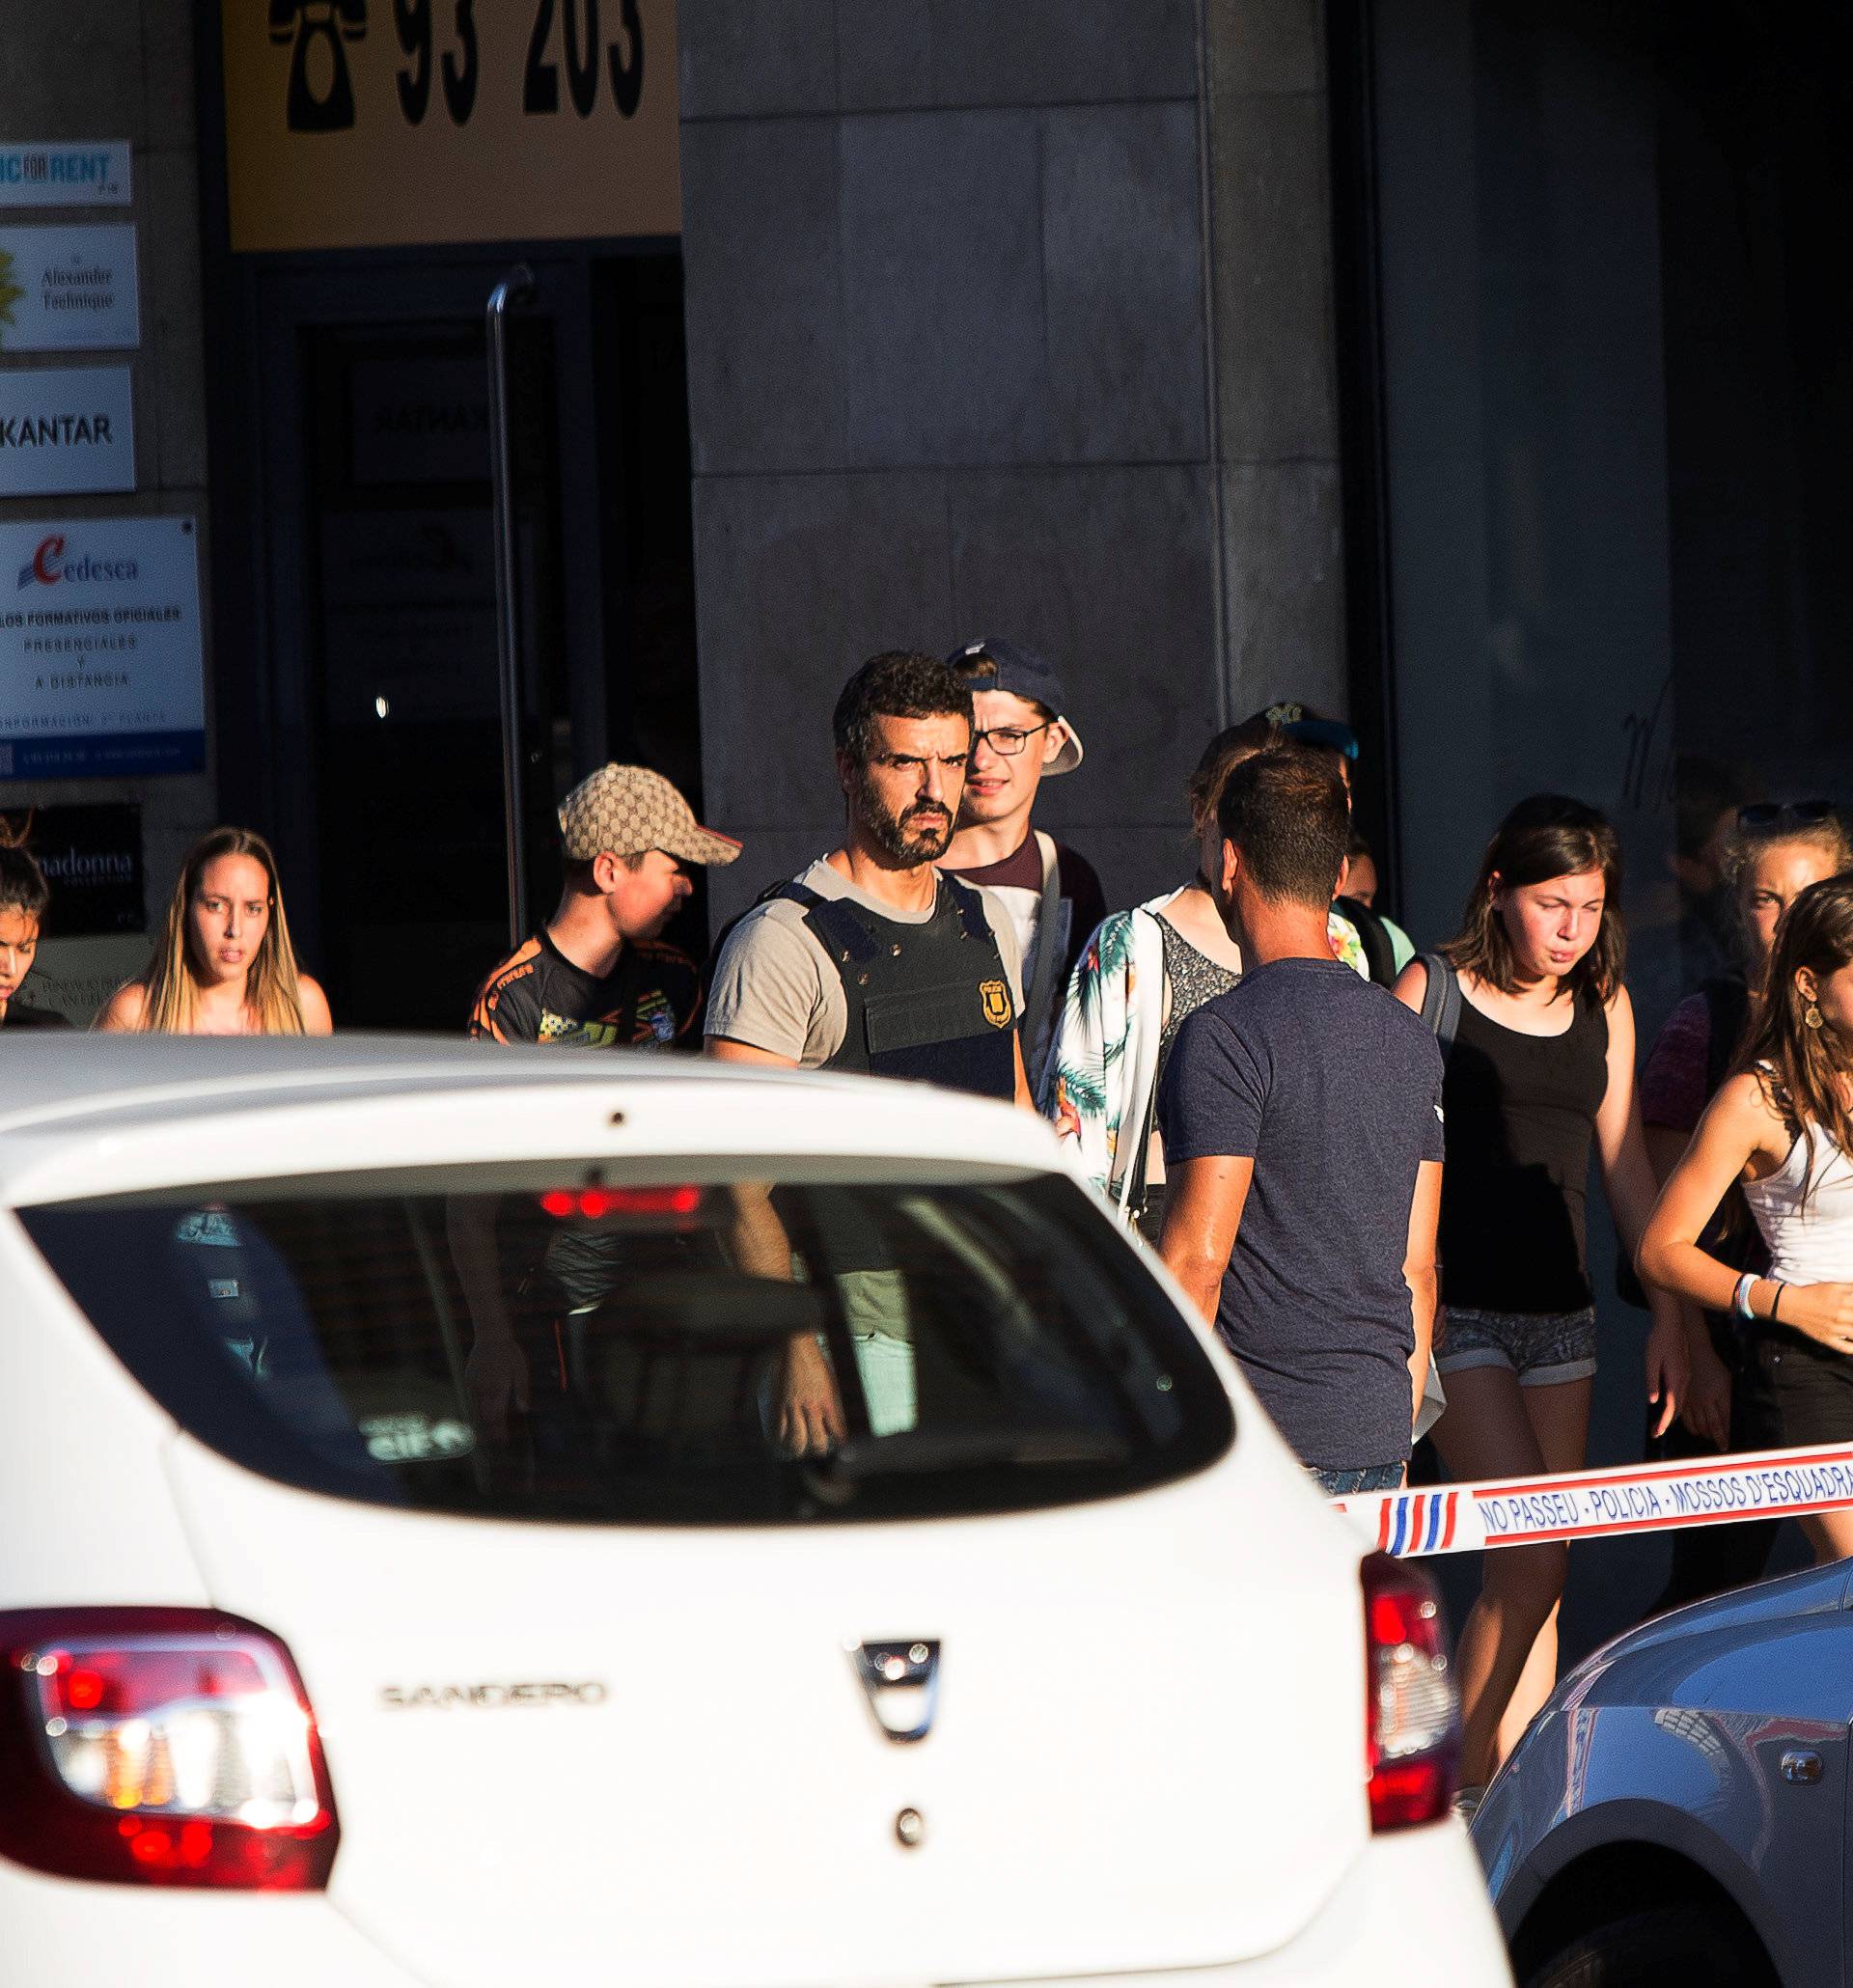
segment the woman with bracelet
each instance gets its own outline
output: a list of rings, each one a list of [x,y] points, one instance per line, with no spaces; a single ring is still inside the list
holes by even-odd
[[[1809,885],[1853,870],[1853,835],[1839,811],[1826,801],[1757,803],[1740,809],[1723,861],[1735,913],[1737,971],[1713,977],[1674,1009],[1653,1044],[1639,1084],[1647,1154],[1659,1186],[1674,1172],[1709,1101],[1731,1072],[1760,1007],[1776,930],[1789,903]],[[1683,1302],[1691,1373],[1677,1422],[1653,1453],[1669,1462],[1745,1449],[1743,1387],[1749,1349],[1742,1319]],[[1668,1581],[1649,1613],[1656,1614],[1759,1579],[1780,1523],[1778,1519],[1675,1529],[1672,1533]],[[1699,1241],[1701,1248],[1738,1270],[1764,1271],[1768,1256],[1738,1190],[1731,1188]]]
[[[1794,898],[1777,932],[1764,1001],[1746,1053],[1702,1117],[1689,1149],[1667,1182],[1640,1246],[1642,1277],[1674,1295],[1750,1322],[1744,1410],[1744,1438],[1757,1449],[1841,1443],[1853,1436],[1853,875],[1814,883]],[[1715,1209],[1732,1183],[1739,1184],[1769,1250],[1768,1275],[1741,1274],[1699,1246]],[[1820,1560],[1853,1556],[1853,1511],[1804,1516],[1801,1522]]]

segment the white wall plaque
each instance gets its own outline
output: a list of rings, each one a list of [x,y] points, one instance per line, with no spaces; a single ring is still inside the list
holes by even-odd
[[[0,523],[0,780],[197,772],[204,768],[204,702],[195,521],[190,517],[120,518]]]
[[[0,496],[127,491],[135,487],[131,377],[127,366],[0,372]]]
[[[131,198],[131,147],[123,142],[0,143],[0,208],[128,205]]]
[[[0,224],[0,351],[134,349],[140,343],[135,228],[132,224],[49,227]]]

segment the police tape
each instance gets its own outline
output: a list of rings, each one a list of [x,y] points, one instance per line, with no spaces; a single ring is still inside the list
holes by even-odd
[[[1672,1463],[1567,1473],[1550,1477],[1491,1480],[1336,1499],[1332,1505],[1383,1552],[1398,1557],[1419,1557],[1768,1518],[1785,1517],[1853,1507],[1853,1447],[1770,1450]]]

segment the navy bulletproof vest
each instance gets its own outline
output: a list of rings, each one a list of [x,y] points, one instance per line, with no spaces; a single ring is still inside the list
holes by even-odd
[[[1013,1099],[1016,1006],[979,891],[941,875],[931,920],[918,925],[886,919],[848,899],[827,898],[795,879],[766,895],[802,905],[807,925],[840,974],[847,1012],[844,1042],[824,1067],[929,1082],[1005,1100]]]

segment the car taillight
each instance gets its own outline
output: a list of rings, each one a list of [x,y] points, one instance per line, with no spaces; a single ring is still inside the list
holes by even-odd
[[[0,1856],[61,1876],[139,1884],[257,1890],[317,1890],[326,1885],[339,1836],[317,1725],[284,1644],[253,1625],[213,1611],[146,1608],[0,1612]]]
[[[1443,1619],[1437,1592],[1425,1573],[1380,1553],[1363,1560],[1368,1704],[1367,1752],[1371,1826],[1377,1833],[1433,1821],[1447,1815],[1455,1792],[1460,1738],[1458,1698],[1450,1673]]]

